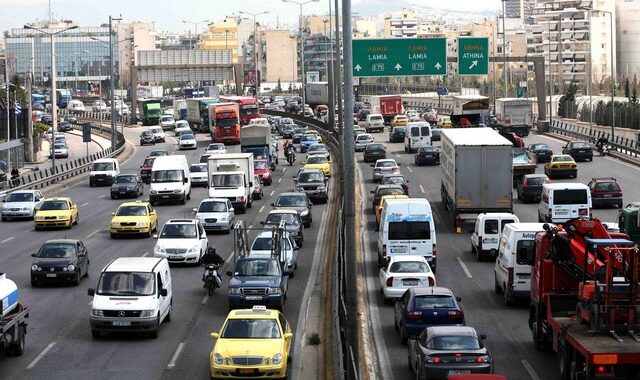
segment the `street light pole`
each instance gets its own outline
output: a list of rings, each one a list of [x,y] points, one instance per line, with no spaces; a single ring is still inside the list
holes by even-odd
[[[265,11],[256,13],[252,13],[243,11],[239,11],[240,14],[245,14],[253,17],[254,30],[253,41],[253,54],[254,68],[255,90],[255,96],[258,96],[260,82],[258,77],[257,62],[257,24],[256,20],[257,16],[270,13],[270,11]]]
[[[502,0],[502,46],[504,62],[503,65],[503,78],[504,84],[503,82],[504,95],[505,99],[507,96],[507,68],[506,70],[507,65],[506,56],[506,38],[505,19],[506,17],[505,4],[507,0]]]
[[[207,19],[206,20],[196,21],[194,21],[196,22],[183,20],[182,22],[186,24],[189,24],[194,25],[195,31],[196,44],[195,48],[197,48],[197,43],[199,38],[198,31],[198,25],[204,23],[208,23],[211,21]],[[190,35],[189,42],[190,40],[190,49],[194,51],[194,47],[193,40]],[[197,77],[197,69],[196,71],[196,79],[198,90],[199,92],[200,86],[200,82]],[[189,31],[189,35],[191,33],[190,29]]]

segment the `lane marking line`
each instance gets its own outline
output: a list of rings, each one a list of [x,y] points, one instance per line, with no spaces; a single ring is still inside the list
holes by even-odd
[[[281,183],[282,179],[283,178],[279,178],[277,182],[280,183]]]
[[[467,267],[459,256],[455,258],[456,259],[463,270],[468,278],[473,278],[471,273],[470,272]]]
[[[522,359],[524,360],[521,360],[521,363],[531,378],[533,380],[540,380],[540,378],[530,364],[526,359]]]
[[[425,188],[424,190],[422,183],[421,185],[420,183],[419,187],[422,193],[425,194],[426,194]]]
[[[253,225],[249,225],[248,227],[249,229],[253,227]]]
[[[145,252],[142,256],[142,257],[146,257],[149,253],[150,252]]]
[[[286,167],[283,167],[282,173],[283,172],[287,171],[286,170]]]
[[[230,261],[234,254],[234,252],[233,250],[225,260],[225,263]]]
[[[0,242],[1,243],[5,243],[15,238],[14,236],[7,238],[1,241]]]
[[[261,207],[258,212],[258,213],[262,213],[265,207],[264,205],[262,206]]]
[[[100,195],[98,198],[103,199],[101,198],[105,198],[106,195]]]
[[[269,195],[269,196],[273,196],[275,192],[276,191],[272,190]]]
[[[89,204],[90,203],[86,202],[82,204],[81,203],[80,207],[83,207]]]
[[[209,297],[208,295],[205,295],[202,300],[201,303],[203,305],[207,304]]]
[[[181,342],[178,346],[171,360],[167,366],[168,369],[174,368],[176,364],[175,364],[180,354],[184,347],[185,343],[183,342]]]
[[[407,170],[412,173],[413,173],[413,171],[411,167],[407,166]]]
[[[31,369],[49,352],[54,345],[55,347],[56,342],[51,342],[30,364],[25,368],[30,369]]]
[[[86,236],[88,237],[86,237],[87,239],[100,232],[100,230],[97,230],[93,232]]]

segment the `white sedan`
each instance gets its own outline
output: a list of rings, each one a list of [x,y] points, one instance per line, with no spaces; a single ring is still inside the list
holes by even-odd
[[[222,143],[210,143],[206,149],[205,154],[213,155],[220,154],[226,154],[227,150],[226,146]]]
[[[297,260],[299,248],[295,242],[291,238],[290,233],[286,232],[284,238],[282,241],[283,246],[282,249],[286,259],[288,271],[290,271],[289,277],[294,278],[294,272],[297,268]],[[272,241],[273,231],[265,231],[258,235],[252,244],[250,251],[250,256],[271,256],[272,252]]]
[[[188,149],[197,149],[197,142],[195,136],[192,134],[182,134],[179,139],[179,150]]]
[[[390,256],[383,267],[379,270],[379,279],[382,293],[385,301],[400,298],[408,288],[419,286],[436,286],[436,281],[435,276],[426,260],[423,256],[405,255],[400,256]]]
[[[355,144],[355,150],[356,152],[360,151],[364,151],[366,145],[374,142],[374,141],[373,137],[369,134],[365,133],[366,134],[360,134],[356,137]]]
[[[191,133],[191,129],[188,123],[189,122],[183,121],[185,120],[181,120],[176,122],[175,128],[174,130],[175,136],[179,136],[184,133]]]
[[[196,218],[198,219],[205,230],[210,230],[223,231],[228,234],[231,231],[235,217],[235,212],[231,203],[228,199],[220,198],[209,198],[201,201],[198,207],[193,209],[196,214]]]

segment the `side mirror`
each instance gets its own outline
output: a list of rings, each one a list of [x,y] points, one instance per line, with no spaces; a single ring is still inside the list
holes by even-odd
[[[158,239],[158,234],[154,234],[151,236],[155,239]]]
[[[219,337],[219,333],[211,333],[210,336],[214,339],[218,339]]]
[[[273,207],[277,207],[275,205],[275,203],[274,203],[269,204]]]
[[[398,162],[397,163],[396,162],[397,166],[401,166],[402,164]]]
[[[164,289],[161,289],[160,294],[162,297],[166,297],[168,294],[168,292],[166,288],[162,288]]]
[[[88,296],[94,296],[95,294],[95,289],[91,288],[89,288],[87,292]]]
[[[483,334],[482,334],[479,336],[480,340],[485,340],[487,339],[487,335]]]
[[[189,179],[188,177],[187,177],[183,179],[183,183],[187,183]]]
[[[232,277],[232,272],[231,271],[227,271],[224,273],[228,276]]]
[[[112,211],[111,216],[115,216],[115,212],[113,212]]]
[[[30,254],[32,255],[30,256],[35,258],[36,256],[36,254]]]
[[[410,183],[410,181],[409,180],[405,180],[405,183]]]
[[[290,332],[288,332],[284,334],[284,338],[288,340],[290,340],[293,336],[294,335]]]
[[[193,208],[192,211],[193,213],[197,213],[197,208]]]
[[[375,194],[375,191],[370,191],[371,194]]]
[[[374,164],[371,164],[370,167],[374,167]]]
[[[462,300],[461,297],[456,297],[456,301],[459,302],[463,301]]]
[[[265,221],[260,221],[261,226],[262,225],[265,225]]]

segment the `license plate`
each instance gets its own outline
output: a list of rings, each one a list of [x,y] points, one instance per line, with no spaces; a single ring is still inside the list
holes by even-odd
[[[169,258],[172,259],[181,259],[182,257],[178,255],[170,255]]]
[[[46,274],[46,277],[53,278],[54,278],[58,275],[54,274]]]
[[[246,296],[246,299],[250,301],[262,300],[262,296]]]
[[[449,370],[448,373],[448,375],[453,375],[466,374],[470,374],[470,370]]]
[[[126,191],[121,191],[118,193],[122,194],[126,194]]]
[[[162,198],[166,198],[165,199],[170,197],[168,196],[170,195],[162,195]]]
[[[254,373],[254,369],[250,369],[242,368],[237,370],[239,371],[238,372],[242,374],[252,374]]]
[[[391,253],[406,253],[406,247],[392,247],[390,250]]]
[[[579,150],[579,153],[586,153],[586,151],[584,150]]]
[[[114,321],[113,324],[113,326],[131,326],[131,322],[125,321]]]
[[[417,286],[419,282],[417,281],[419,280],[403,280],[403,285],[408,286]]]

